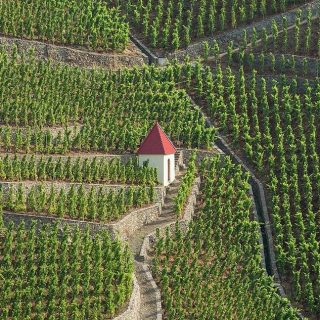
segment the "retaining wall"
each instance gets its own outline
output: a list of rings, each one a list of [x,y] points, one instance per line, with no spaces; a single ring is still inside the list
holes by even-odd
[[[140,294],[140,288],[137,280],[135,276],[133,280],[134,284],[133,291],[130,299],[129,304],[125,312],[124,312],[112,320],[140,320],[140,307],[141,303]]]
[[[24,222],[27,227],[31,225],[32,221],[36,221],[38,227],[39,227],[45,224],[52,224],[57,223],[60,229],[63,229],[65,225],[74,228],[78,227],[82,230],[84,230],[88,227],[91,233],[91,235],[103,230],[107,230],[113,239],[118,238],[125,240],[137,230],[145,224],[155,221],[161,213],[161,206],[158,202],[157,204],[132,211],[117,222],[106,224],[95,222],[83,221],[40,215],[36,215],[25,213],[20,213],[4,212],[4,221],[7,225],[11,221],[17,224]]]
[[[193,152],[196,152],[196,160],[199,164],[204,158],[215,156],[213,155],[223,154],[223,153],[217,146],[213,145],[213,149],[209,151],[208,150],[204,150],[186,149],[182,149],[180,150],[182,157],[183,160],[182,160],[184,164],[188,165],[189,161],[190,158]]]
[[[151,51],[148,47],[143,44],[143,42],[138,39],[138,37],[132,34],[130,34],[130,38],[132,42],[136,45],[147,58],[149,64],[160,64],[160,58],[158,57],[153,53]]]
[[[132,43],[129,44],[129,49],[122,54],[110,53],[98,53],[79,48],[65,46],[61,45],[61,46],[38,41],[7,37],[0,35],[0,44],[6,51],[11,52],[13,47],[16,46],[19,53],[24,54],[33,49],[37,59],[44,60],[49,60],[55,62],[89,68],[96,68],[96,67],[116,70],[127,67],[141,66],[148,62],[148,58],[138,50],[136,46]]]
[[[114,159],[118,159],[123,163],[129,162],[128,161],[133,158],[137,158],[135,154],[124,154],[118,155],[114,154],[92,153],[87,153],[81,152],[73,153],[73,152],[65,155],[57,154],[53,154],[49,155],[45,154],[23,154],[19,153],[15,154],[11,153],[0,153],[0,157],[5,157],[7,154],[12,157],[16,156],[19,158],[21,158],[25,156],[29,157],[34,156],[35,160],[39,160],[40,158],[47,159],[51,157],[53,161],[54,160],[59,160],[57,159],[61,158],[61,160],[66,160],[70,157],[72,161],[74,161],[81,156],[81,160],[86,158],[90,159],[97,158],[97,160],[103,159],[104,160],[110,161]]]
[[[263,269],[266,273],[268,276],[268,272],[266,264],[266,256],[265,249],[263,241],[264,241],[263,234],[261,229],[260,227],[259,239],[261,258],[261,265]],[[256,203],[252,188],[252,187],[250,184],[249,193],[252,199],[253,206],[252,209],[255,222],[256,220],[259,224],[261,221],[261,219],[259,219],[259,215],[258,215]]]
[[[84,183],[68,182],[46,181],[24,181],[14,182],[0,181],[0,189],[1,187],[5,193],[10,186],[17,188],[21,184],[24,190],[30,190],[34,186],[42,186],[49,191],[52,187],[59,192],[63,188],[66,192],[73,186],[77,190],[82,185],[86,191],[90,191],[91,187],[92,188],[99,190],[101,187],[104,192],[116,191],[114,192],[119,191],[123,189],[127,189],[131,187],[136,188],[140,186],[134,185],[114,185],[106,184]],[[165,196],[165,188],[161,186],[156,186],[158,187],[154,187],[155,193],[155,202],[163,203]]]

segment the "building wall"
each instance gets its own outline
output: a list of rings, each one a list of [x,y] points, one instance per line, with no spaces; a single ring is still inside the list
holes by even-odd
[[[175,180],[175,155],[173,154],[171,155],[139,155],[139,164],[142,165],[145,161],[149,161],[149,166],[157,169],[158,180],[162,185],[166,186],[170,184],[171,182]],[[168,175],[168,159],[170,159],[170,180],[169,182]]]
[[[165,155],[163,160],[164,160],[163,166],[164,174],[164,185],[166,186],[168,185],[175,180],[175,155],[173,154],[171,155]],[[170,159],[170,167],[171,165],[170,172],[170,180],[169,182],[168,171],[168,159]]]

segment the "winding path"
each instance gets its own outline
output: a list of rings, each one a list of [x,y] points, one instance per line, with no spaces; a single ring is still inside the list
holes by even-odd
[[[135,261],[135,272],[140,288],[141,301],[140,312],[140,320],[149,320],[158,319],[157,314],[157,291],[148,275],[146,268],[146,264],[151,261],[141,261],[140,252],[143,241],[146,236],[156,231],[157,228],[162,229],[176,221],[176,218],[174,208],[174,198],[176,195],[184,172],[182,171],[176,174],[176,179],[168,188],[161,214],[155,222],[145,225],[127,240],[134,255]]]

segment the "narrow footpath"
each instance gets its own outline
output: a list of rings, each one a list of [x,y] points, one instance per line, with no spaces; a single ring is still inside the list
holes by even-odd
[[[139,254],[144,238],[148,235],[156,231],[157,228],[161,229],[176,221],[176,217],[174,207],[174,199],[178,192],[180,183],[185,171],[180,171],[176,176],[176,180],[168,187],[161,214],[157,220],[140,228],[135,234],[128,239],[128,243],[134,255],[135,261],[135,273],[140,289],[141,298],[140,317],[141,320],[153,320],[157,318],[156,293],[145,273],[143,266],[144,263],[148,263],[148,261],[143,262],[139,261]]]

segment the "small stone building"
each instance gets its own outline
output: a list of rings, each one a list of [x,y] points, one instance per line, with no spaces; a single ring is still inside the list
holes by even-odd
[[[176,149],[171,141],[157,122],[156,122],[141,145],[138,151],[139,165],[143,165],[144,162],[148,161],[149,166],[157,169],[158,180],[161,185],[167,186],[175,180],[175,157]]]

